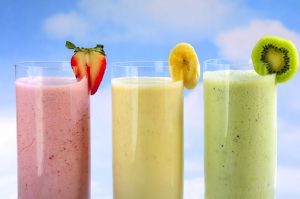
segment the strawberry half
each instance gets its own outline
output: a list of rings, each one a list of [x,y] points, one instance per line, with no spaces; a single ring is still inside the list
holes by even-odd
[[[85,53],[79,51],[74,54],[71,59],[71,65],[74,73],[77,79],[79,80],[86,76],[87,72],[86,67],[86,62]]]
[[[66,43],[66,47],[69,49],[74,49],[74,54],[71,59],[71,65],[76,78],[80,80],[87,75],[89,84],[89,87],[91,95],[95,94],[103,78],[105,72],[106,66],[106,56],[104,50],[103,51],[104,46],[100,44],[93,48],[80,48],[68,41]]]

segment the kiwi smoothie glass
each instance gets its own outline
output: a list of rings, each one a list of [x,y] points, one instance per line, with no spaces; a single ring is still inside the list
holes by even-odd
[[[275,75],[267,75],[263,76],[259,75],[253,70],[253,66],[249,64],[232,63],[225,60],[215,59],[205,61],[204,84],[204,98],[205,130],[204,135],[205,143],[205,199],[252,199],[256,198],[265,199],[273,199],[275,195],[276,149],[277,136],[276,121],[276,92]]]
[[[113,144],[113,198],[116,199],[183,199],[183,81],[177,81],[173,82],[170,78],[168,64],[165,62],[123,62],[121,63],[114,63],[112,67],[112,112],[113,118],[112,122]]]

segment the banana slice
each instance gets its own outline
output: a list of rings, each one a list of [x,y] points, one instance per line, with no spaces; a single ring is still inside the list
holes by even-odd
[[[171,51],[169,57],[169,68],[172,80],[174,81],[183,80],[184,86],[189,89],[195,88],[198,83],[200,76],[200,66],[197,55],[194,49],[190,44],[186,43],[178,43]]]

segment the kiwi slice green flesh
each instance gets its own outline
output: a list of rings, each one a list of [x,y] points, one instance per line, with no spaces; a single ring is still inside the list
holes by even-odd
[[[263,75],[272,74],[276,73],[276,82],[279,83],[287,81],[293,77],[297,71],[299,63],[297,50],[291,41],[274,36],[263,36],[257,43],[254,47],[252,53],[252,60],[254,67],[255,71],[259,74]]]

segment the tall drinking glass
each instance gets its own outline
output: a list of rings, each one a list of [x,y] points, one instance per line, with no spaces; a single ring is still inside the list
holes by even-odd
[[[204,84],[204,101],[205,123],[205,199],[252,199],[256,198],[265,199],[273,199],[275,194],[276,149],[276,94],[275,75],[269,75],[263,76],[256,74],[252,65],[247,63],[234,63],[216,59],[205,61]]]
[[[173,82],[170,77],[167,62],[122,62],[112,64],[112,83],[113,143],[113,165],[114,199],[182,199],[183,195],[183,82],[179,81]]]
[[[68,199],[73,198],[88,199],[90,196],[90,107],[88,87],[88,82],[86,78],[77,81],[73,73],[69,62],[24,62],[16,65],[16,90],[17,124],[18,162],[18,198],[23,199],[31,199],[35,198],[44,199]]]

